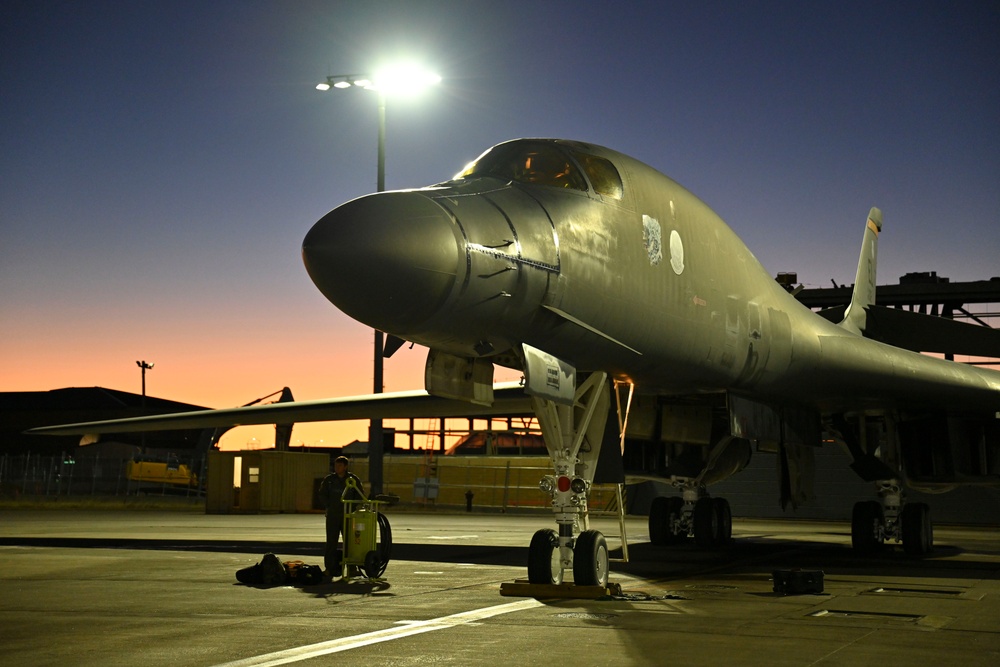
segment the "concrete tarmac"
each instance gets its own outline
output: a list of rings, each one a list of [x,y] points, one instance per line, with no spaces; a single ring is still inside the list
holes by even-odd
[[[553,526],[550,516],[389,512],[394,545],[383,584],[335,581],[309,587],[255,587],[238,584],[234,573],[270,551],[282,557],[322,565],[323,516],[316,515],[206,515],[186,512],[21,510],[0,512],[0,651],[4,665],[193,665],[530,665],[546,662],[567,665],[1000,665],[1000,532],[993,528],[935,527],[935,552],[927,558],[908,558],[897,545],[866,559],[852,554],[847,523],[734,520],[734,543],[723,550],[701,550],[690,544],[662,548],[649,545],[644,518],[629,518],[629,563],[612,563],[612,581],[621,584],[625,595],[593,601],[500,597],[500,583],[526,578],[527,545],[534,530]],[[780,595],[773,593],[771,571],[787,567],[824,571],[824,594]],[[617,536],[617,521],[600,519],[593,527]]]

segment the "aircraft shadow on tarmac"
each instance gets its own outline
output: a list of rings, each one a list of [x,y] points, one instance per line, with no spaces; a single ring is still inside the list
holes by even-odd
[[[611,551],[611,571],[643,578],[675,578],[695,576],[702,573],[742,572],[748,569],[769,571],[776,568],[820,569],[829,574],[853,574],[869,576],[897,576],[1000,579],[1000,564],[994,559],[977,557],[976,551],[949,544],[937,544],[931,554],[921,557],[905,556],[899,546],[886,546],[874,554],[858,555],[847,544],[767,537],[736,538],[727,548],[701,550],[692,543],[663,547],[644,542],[629,544],[629,563],[614,561],[622,556],[619,548]],[[280,557],[322,561],[324,546],[321,542],[286,541],[217,541],[170,539],[161,540],[105,538],[0,537],[0,546],[18,546],[190,551],[220,553],[276,554]],[[419,544],[393,543],[391,560],[527,567],[528,547],[469,544]],[[357,583],[333,582],[338,586],[353,586]],[[352,587],[343,592],[361,592]]]
[[[629,563],[616,564],[611,570],[625,572],[641,578],[664,578],[696,576],[700,573],[712,574],[781,569],[823,570],[827,575],[854,575],[884,577],[934,577],[988,579],[1000,579],[1000,564],[993,558],[976,559],[975,552],[950,544],[935,545],[934,551],[924,556],[912,556],[904,554],[900,545],[885,545],[874,553],[863,555],[856,553],[848,544],[765,537],[737,538],[727,547],[710,550],[700,549],[691,544],[660,548],[645,542],[629,546]]]

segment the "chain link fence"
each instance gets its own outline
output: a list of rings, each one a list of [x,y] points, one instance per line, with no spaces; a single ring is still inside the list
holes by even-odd
[[[68,455],[42,456],[30,454],[0,454],[0,496],[5,499],[59,497],[153,495],[197,497],[202,494],[199,481],[205,479],[206,461],[205,456],[189,457],[171,457],[167,460],[130,460],[118,458],[75,457]]]
[[[0,500],[146,496],[203,498],[206,491],[208,456],[171,456],[167,460],[92,456],[50,455],[29,454],[0,454]],[[384,492],[400,497],[401,503],[418,506],[483,510],[545,509],[550,506],[551,498],[539,489],[539,480],[553,472],[547,458],[534,456],[512,457],[495,456],[437,457],[404,455],[384,457]],[[617,508],[614,487],[596,486],[591,493],[590,510],[596,512],[614,512]],[[367,458],[359,457],[352,460],[352,469],[369,487]],[[230,484],[230,478],[216,482]],[[265,468],[260,475],[272,474]]]

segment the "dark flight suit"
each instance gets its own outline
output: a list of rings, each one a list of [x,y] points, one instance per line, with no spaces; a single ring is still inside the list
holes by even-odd
[[[338,545],[344,521],[344,505],[342,499],[346,486],[347,477],[352,478],[359,489],[363,491],[361,480],[353,473],[348,470],[344,478],[339,477],[334,473],[327,475],[321,484],[320,495],[326,506],[326,549],[324,559],[325,569],[332,575],[337,576],[340,565],[340,559],[338,555]],[[360,499],[353,490],[347,499]]]

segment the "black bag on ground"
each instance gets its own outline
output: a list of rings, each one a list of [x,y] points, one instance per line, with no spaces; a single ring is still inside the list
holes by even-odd
[[[300,560],[294,560],[282,562],[275,554],[267,553],[259,563],[239,570],[236,574],[237,580],[243,584],[252,585],[271,586],[287,584],[296,585],[315,585],[323,582],[323,569],[316,565],[309,565]]]
[[[272,552],[264,555],[260,563],[261,567],[264,585],[280,585],[285,583],[287,579],[287,572],[282,562]]]
[[[773,585],[773,592],[785,595],[820,594],[824,593],[824,572],[820,570],[803,570],[796,568],[794,569],[781,569],[772,571]]]
[[[288,583],[295,585],[314,585],[322,583],[323,579],[323,572],[322,568],[316,565],[309,565],[300,560],[285,561],[284,566],[286,570]]]
[[[259,585],[262,580],[259,563],[241,569],[236,572],[236,577],[239,582],[246,585]]]
[[[258,564],[241,569],[236,573],[236,577],[239,582],[250,585],[264,585],[268,586],[284,584],[287,578],[287,572],[284,566],[277,556],[272,553],[267,553]]]

